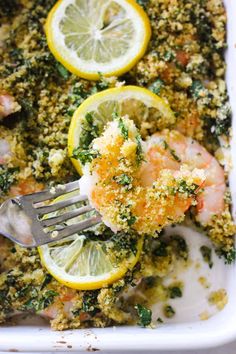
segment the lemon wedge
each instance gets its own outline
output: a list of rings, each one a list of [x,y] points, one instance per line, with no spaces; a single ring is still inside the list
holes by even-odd
[[[175,123],[176,118],[169,106],[164,100],[147,89],[135,86],[125,86],[118,88],[112,88],[93,95],[86,99],[75,112],[70,125],[68,137],[68,150],[70,158],[78,147],[85,150],[88,149],[93,139],[99,136],[102,132],[106,123],[113,119],[113,114],[116,113],[122,116],[127,115],[131,118],[139,129],[144,122],[147,129],[150,127],[149,133],[153,133],[159,129],[163,129],[170,126]],[[72,158],[72,162],[79,173],[82,174],[82,166],[79,160]]]
[[[123,277],[127,271],[132,269],[139,259],[143,243],[143,239],[134,234],[130,235],[122,233],[112,234],[109,230],[109,236],[106,235],[107,231],[101,232],[97,231],[96,234],[90,230],[81,235],[76,234],[68,237],[62,240],[39,247],[38,249],[42,263],[50,274],[61,283],[71,288],[82,290],[89,290],[98,289],[106,286]],[[79,202],[78,205],[65,208],[60,211],[49,216],[55,216],[63,212],[71,210],[82,205]],[[69,225],[76,223],[81,220],[80,216],[65,222]],[[60,201],[70,197],[76,193],[74,192],[54,200],[54,202]]]
[[[62,0],[57,2],[50,12],[47,19],[45,27],[48,45],[51,51],[58,61],[62,63],[69,71],[83,78],[94,80],[99,79],[100,75],[109,76],[118,76],[130,70],[145,53],[151,34],[151,30],[149,20],[144,10],[133,0]]]

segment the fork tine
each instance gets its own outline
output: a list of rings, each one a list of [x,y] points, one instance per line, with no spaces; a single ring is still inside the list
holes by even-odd
[[[79,195],[79,194],[70,198],[53,204],[46,206],[35,208],[37,213],[41,216],[41,215],[48,214],[52,212],[54,212],[58,210],[66,207],[77,203],[80,202],[88,200],[86,195]]]
[[[36,193],[30,194],[23,196],[23,198],[34,203],[42,202],[48,200],[54,199],[57,197],[67,193],[72,192],[78,189],[79,189],[79,182],[78,180],[65,184],[66,185],[61,185],[55,186],[55,192],[52,192],[52,189],[47,189],[43,191]]]
[[[57,241],[63,238],[71,235],[81,231],[85,229],[89,228],[101,222],[101,216],[99,215],[95,216],[94,216],[88,219],[72,225],[68,226],[67,226],[61,230],[55,231],[57,232],[57,236],[52,238],[51,241]]]
[[[89,204],[88,206],[86,206],[70,211],[58,216],[42,220],[41,223],[44,226],[42,227],[47,227],[59,224],[75,217],[83,214],[93,210],[93,206],[92,208]]]

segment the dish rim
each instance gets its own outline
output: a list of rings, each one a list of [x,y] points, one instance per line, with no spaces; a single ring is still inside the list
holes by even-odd
[[[0,326],[0,351],[27,351],[34,352],[63,351],[79,352],[84,351],[107,350],[111,351],[152,350],[188,350],[208,348],[219,346],[233,341],[236,337],[236,328],[235,324],[236,308],[232,303],[232,298],[236,298],[236,287],[233,283],[235,277],[236,265],[232,265],[230,272],[230,294],[231,302],[223,311],[206,321],[182,323],[162,326],[157,329],[157,330],[123,326],[100,329],[88,329],[72,330],[61,332],[54,332],[48,327],[39,327],[34,325],[28,326]],[[236,97],[236,68],[233,67],[236,60],[236,28],[233,15],[236,11],[236,2],[233,0],[224,0],[225,5],[228,17],[227,26],[227,32],[228,48],[226,52],[226,58],[227,68],[226,79],[233,115],[233,136],[236,137],[236,102],[233,97]],[[231,148],[232,152],[233,168],[230,174],[230,181],[232,196],[234,202],[233,215],[236,216],[236,139],[232,140]],[[234,312],[229,309],[234,309]]]

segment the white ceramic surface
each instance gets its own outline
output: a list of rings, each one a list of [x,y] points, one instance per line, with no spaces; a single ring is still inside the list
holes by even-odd
[[[121,327],[101,329],[79,330],[60,332],[54,332],[44,323],[31,323],[14,326],[6,326],[0,327],[0,351],[27,351],[31,352],[64,351],[74,351],[79,352],[86,351],[92,351],[98,349],[108,351],[135,351],[166,350],[174,350],[206,348],[224,344],[236,338],[236,283],[235,279],[236,269],[236,265],[228,267],[220,266],[218,261],[214,271],[209,275],[212,283],[220,287],[224,286],[227,290],[229,298],[228,304],[224,310],[212,317],[206,321],[198,321],[199,311],[207,304],[201,303],[201,309],[196,294],[199,289],[189,287],[187,292],[189,300],[186,304],[191,308],[188,310],[184,307],[184,316],[177,316],[178,323],[168,323],[156,329],[144,329],[137,327]],[[235,67],[236,63],[236,26],[235,22],[236,6],[236,0],[225,0],[225,3],[228,15],[228,43],[229,47],[226,55],[228,64],[227,77],[228,88],[233,110],[236,116],[236,71]],[[234,213],[236,212],[236,169],[234,169],[231,175],[231,187],[235,206]],[[232,146],[234,166],[236,166],[236,139],[233,140]],[[233,127],[234,137],[236,137],[236,123]]]

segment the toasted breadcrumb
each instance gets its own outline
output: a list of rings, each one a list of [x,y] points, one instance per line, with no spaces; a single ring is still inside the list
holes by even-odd
[[[190,170],[187,166],[183,165],[178,172],[174,175],[172,171],[168,169],[162,169],[157,180],[149,186],[145,186],[145,180],[150,177],[141,172],[140,166],[145,158],[145,154],[141,151],[142,145],[138,131],[132,121],[126,117],[121,117],[116,120],[107,124],[107,126],[102,135],[94,140],[92,144],[92,149],[97,152],[97,156],[87,165],[80,183],[82,189],[85,190],[88,178],[92,185],[88,193],[91,204],[99,211],[103,218],[104,222],[111,226],[113,230],[122,230],[128,232],[131,228],[141,234],[145,234],[154,235],[162,230],[166,226],[171,224],[180,222],[184,220],[185,212],[191,205],[196,205],[195,194],[196,186],[201,186],[205,179],[204,171],[199,169]]]
[[[4,145],[6,150],[0,157],[0,166],[4,173],[14,170],[14,176],[9,179],[9,189],[6,193],[0,187],[0,202],[13,195],[41,190],[47,185],[51,188],[57,183],[64,183],[78,178],[67,155],[67,135],[71,117],[76,108],[91,94],[108,88],[131,84],[147,87],[168,102],[175,114],[175,121],[152,119],[141,121],[139,127],[143,139],[158,130],[172,127],[200,142],[213,154],[223,162],[218,139],[223,137],[224,145],[228,144],[231,133],[231,116],[225,80],[225,63],[223,53],[226,46],[226,15],[222,0],[171,0],[155,0],[143,1],[152,26],[152,38],[146,54],[132,70],[118,80],[116,77],[101,80],[97,83],[81,79],[67,72],[54,58],[48,49],[43,27],[48,13],[57,0],[19,0],[7,1],[1,0],[0,5],[0,91],[13,96],[15,104],[12,114],[0,120],[0,146]],[[148,237],[145,249],[135,269],[111,287],[92,292],[86,291],[73,291],[53,280],[42,266],[36,249],[28,250],[15,245],[6,239],[0,238],[0,322],[7,321],[14,313],[31,311],[39,314],[38,307],[45,307],[42,311],[51,310],[50,306],[55,303],[58,307],[58,312],[50,322],[54,330],[90,327],[102,327],[135,321],[134,301],[149,303],[142,297],[137,298],[138,293],[128,302],[122,301],[122,297],[130,286],[136,286],[141,282],[141,288],[145,289],[155,283],[152,277],[162,278],[174,269],[177,257],[172,246],[156,245],[159,240]],[[206,229],[211,239],[226,251],[232,249],[235,229],[230,212],[230,201],[226,201],[225,212],[220,216],[214,217]],[[209,298],[221,308],[226,301],[226,293],[222,289]],[[155,288],[158,298],[167,300],[165,288],[159,283]],[[65,296],[69,293],[73,298],[73,305],[69,312],[65,311]],[[124,145],[124,155],[132,156],[135,147],[132,142]],[[199,316],[205,320],[210,316],[205,312]]]
[[[228,302],[228,297],[227,293],[225,289],[219,289],[219,290],[211,292],[209,297],[208,300],[208,301],[211,305],[215,305],[216,306],[218,310],[222,310]]]
[[[199,314],[199,316],[200,320],[204,321],[209,319],[211,316],[208,311],[203,311],[203,312]]]

